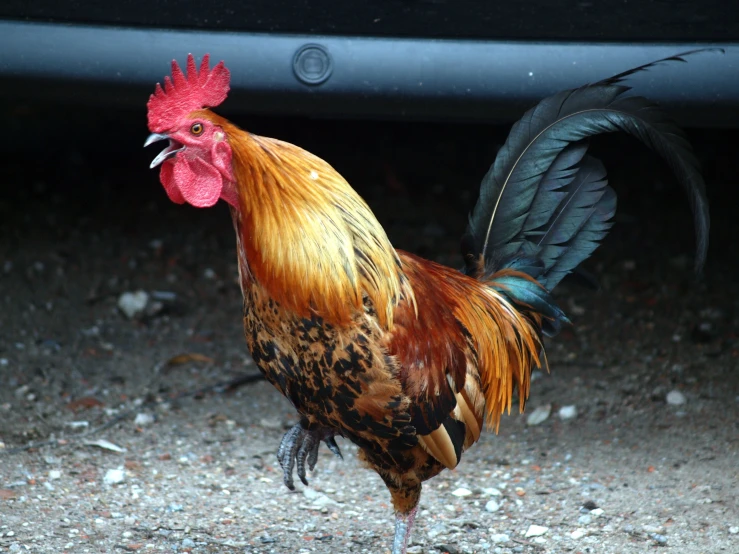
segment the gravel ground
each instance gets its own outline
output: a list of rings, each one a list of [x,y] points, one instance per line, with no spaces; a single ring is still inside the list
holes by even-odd
[[[289,403],[263,381],[229,388],[228,381],[257,372],[243,343],[232,231],[225,207],[202,211],[170,205],[148,163],[155,153],[138,148],[146,134],[143,113],[121,114],[32,106],[4,107],[12,131],[3,138],[4,179],[0,201],[0,437],[0,552],[335,552],[388,552],[394,527],[388,492],[376,475],[358,466],[355,447],[342,440],[343,463],[323,448],[309,486],[292,493],[284,487],[274,453],[282,433],[297,421]],[[602,283],[597,293],[567,282],[557,292],[575,325],[548,343],[551,374],[537,372],[526,414],[504,417],[499,435],[487,432],[455,471],[447,471],[426,485],[410,552],[548,552],[639,553],[662,547],[681,553],[739,552],[739,284],[737,276],[739,226],[731,212],[737,197],[731,133],[694,133],[706,164],[714,217],[712,250],[704,282],[697,284],[691,276],[692,229],[685,199],[650,156],[615,139],[598,143],[622,202],[615,230],[588,266]],[[333,162],[370,202],[397,246],[458,266],[457,245],[479,181],[504,134],[479,127],[255,120],[250,128],[303,144]],[[119,306],[123,294],[127,301],[145,304],[143,311],[129,318]]]

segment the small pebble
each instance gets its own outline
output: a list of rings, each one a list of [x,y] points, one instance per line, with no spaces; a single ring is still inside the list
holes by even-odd
[[[667,544],[667,539],[668,538],[663,535],[656,533],[648,533],[650,534],[648,536],[652,539],[658,544],[662,545]]]
[[[499,510],[500,506],[496,501],[492,500],[491,500],[487,502],[485,506],[485,510],[488,512],[495,512]]]
[[[526,538],[542,536],[549,530],[547,527],[535,525],[531,525],[526,532],[525,535]]]
[[[472,494],[472,491],[468,489],[464,488],[458,488],[452,492],[452,496],[453,495],[457,497],[464,497],[468,496]]]
[[[590,514],[595,517],[599,517],[604,514],[604,510],[600,508],[596,508],[592,510],[591,510]]]
[[[123,483],[125,480],[125,471],[121,469],[111,469],[106,472],[103,480],[105,484],[111,485]]]
[[[60,470],[50,470],[48,476],[50,480],[55,480],[60,479],[62,474]]]
[[[126,292],[120,295],[118,302],[119,309],[130,319],[132,319],[144,311],[148,302],[149,296],[145,291],[140,290],[135,292]]]
[[[581,529],[576,529],[570,534],[571,538],[576,540],[581,538],[585,535],[585,531]]]
[[[308,499],[312,501],[311,508],[316,509],[323,509],[330,505],[334,505],[338,503],[326,495],[315,490],[310,488],[304,488],[303,491],[304,496]]]
[[[155,421],[154,417],[150,414],[141,412],[137,414],[134,420],[134,425],[140,427],[144,427],[150,425]]]
[[[728,532],[731,534],[739,534],[739,526],[731,526],[730,528],[729,526]]]
[[[509,535],[500,533],[502,534],[494,534],[489,537],[490,540],[494,543],[505,543],[510,541],[510,539]]]
[[[676,390],[672,390],[667,394],[666,399],[667,403],[671,405],[682,405],[686,403],[686,399],[684,395],[680,391]]]
[[[188,538],[186,538],[182,540],[181,544],[182,548],[193,548],[195,547],[195,543],[192,539]]]
[[[90,427],[89,426],[89,422],[87,421],[69,421],[64,424],[66,425],[73,429],[77,429]]]
[[[575,405],[569,405],[567,406],[562,406],[559,410],[558,414],[561,420],[567,420],[574,419],[577,415],[577,409]]]
[[[537,407],[534,411],[530,413],[527,419],[527,425],[531,426],[535,426],[540,424],[547,420],[551,413],[551,404],[547,404],[542,406]]]
[[[592,521],[592,517],[589,515],[580,515],[578,519],[578,524],[585,526],[585,525],[589,525]]]

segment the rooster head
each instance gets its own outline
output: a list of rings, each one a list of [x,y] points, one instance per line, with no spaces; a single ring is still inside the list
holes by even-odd
[[[172,78],[165,77],[163,87],[158,83],[147,104],[149,129],[152,133],[145,142],[144,147],[161,140],[168,140],[169,144],[151,163],[151,168],[161,165],[160,179],[170,199],[179,205],[186,202],[196,207],[211,207],[221,198],[236,207],[237,201],[233,184],[232,151],[225,133],[217,122],[218,118],[207,109],[221,104],[228,94],[230,74],[222,61],[209,70],[209,55],[204,55],[198,71],[193,55],[188,54],[186,76],[176,62],[172,60]]]

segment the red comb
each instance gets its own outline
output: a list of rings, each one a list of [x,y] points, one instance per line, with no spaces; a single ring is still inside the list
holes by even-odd
[[[180,119],[195,110],[220,105],[225,99],[229,90],[230,73],[221,60],[213,69],[209,69],[209,54],[204,55],[198,72],[193,54],[188,54],[187,65],[187,77],[174,59],[172,63],[172,79],[164,77],[164,87],[157,83],[155,91],[151,96],[147,104],[148,112],[148,124],[150,131],[158,133],[166,131],[177,125]]]

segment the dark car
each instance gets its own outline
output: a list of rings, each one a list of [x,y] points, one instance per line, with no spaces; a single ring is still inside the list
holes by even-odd
[[[533,103],[552,92],[593,81],[653,60],[701,47],[722,46],[726,54],[695,54],[687,64],[669,64],[632,78],[641,93],[674,109],[681,122],[702,127],[737,124],[739,111],[739,25],[735,7],[723,0],[640,0],[537,0],[505,1],[391,0],[360,2],[260,0],[201,3],[182,0],[121,0],[115,3],[80,0],[72,2],[5,0],[0,7],[0,77],[5,95],[83,97],[107,103],[139,105],[154,83],[169,73],[169,61],[176,57],[182,64],[190,51],[197,56],[209,52],[214,60],[225,59],[233,73],[229,108],[257,113],[427,119],[446,119],[509,122]]]

